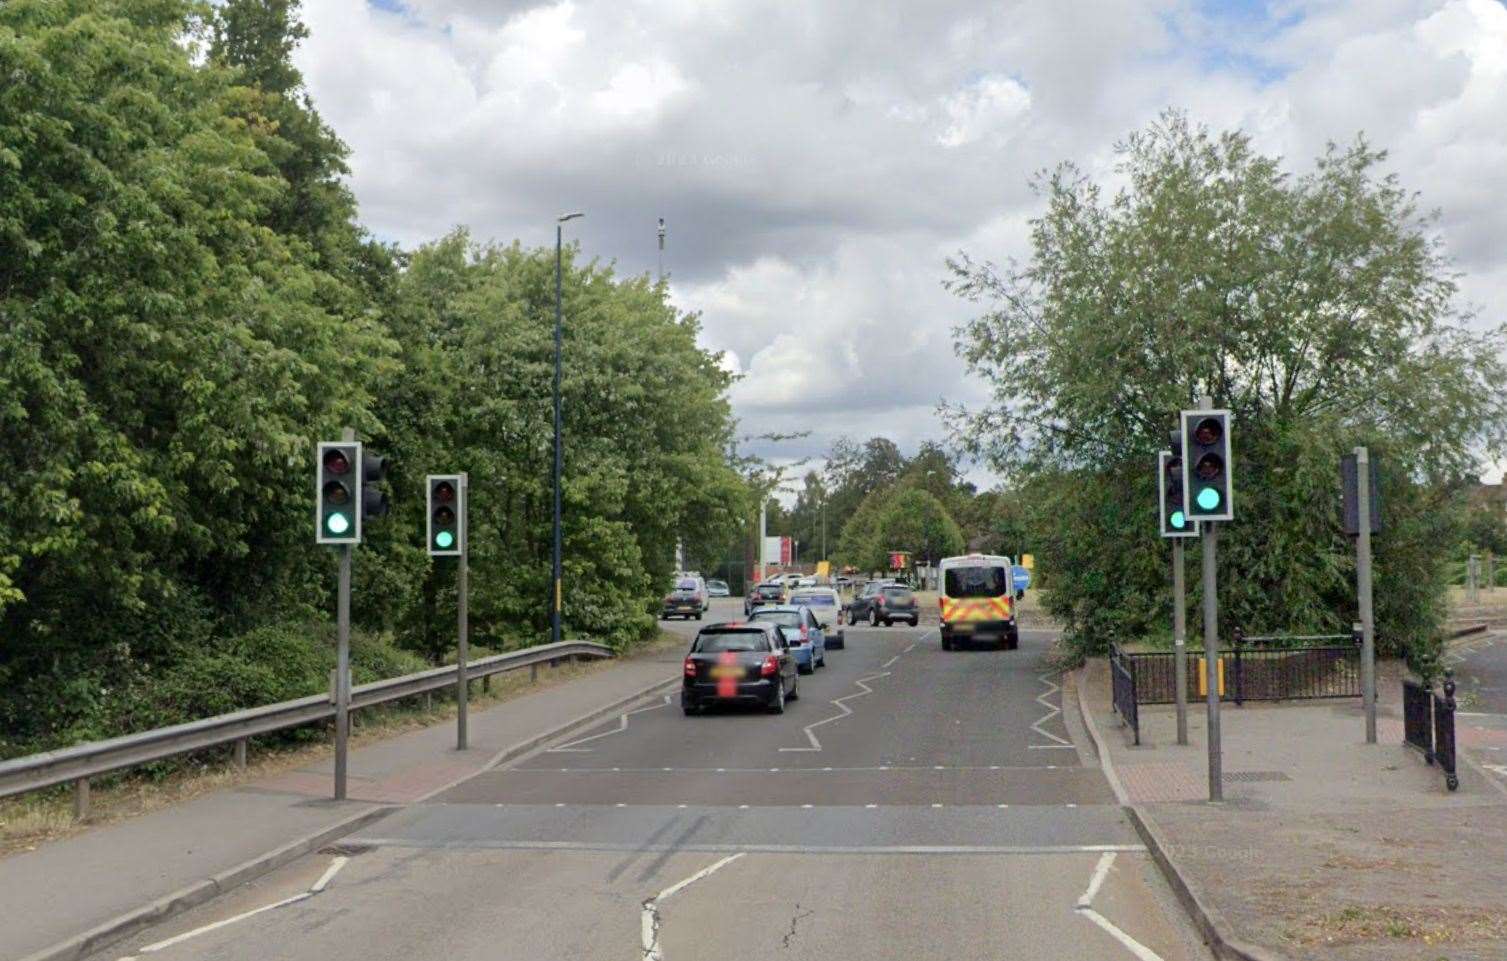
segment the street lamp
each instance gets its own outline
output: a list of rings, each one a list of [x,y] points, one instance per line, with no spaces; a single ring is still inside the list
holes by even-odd
[[[584,216],[581,212],[566,213],[557,219],[556,299],[554,338],[555,351],[553,389],[554,447],[553,482],[553,561],[552,565],[553,599],[551,618],[551,641],[557,644],[561,639],[562,589],[562,534],[561,495],[563,455],[562,444],[561,368],[563,332],[562,321],[562,269],[563,223]]]

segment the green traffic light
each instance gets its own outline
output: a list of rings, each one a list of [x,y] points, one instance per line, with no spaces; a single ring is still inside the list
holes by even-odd
[[[1186,521],[1185,514],[1181,511],[1174,511],[1170,517],[1170,523],[1172,527],[1179,530],[1185,527]]]
[[[441,531],[435,535],[435,541],[437,546],[442,549],[448,549],[452,547],[454,543],[454,536],[452,532],[448,531]]]
[[[1196,499],[1198,506],[1205,511],[1212,511],[1216,509],[1220,506],[1221,499],[1219,491],[1211,487],[1207,487],[1199,492]]]
[[[344,535],[350,528],[350,521],[347,516],[338,512],[330,514],[327,518],[325,523],[329,532],[336,535]]]

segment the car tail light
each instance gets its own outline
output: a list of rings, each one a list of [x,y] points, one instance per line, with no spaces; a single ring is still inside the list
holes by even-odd
[[[809,642],[809,629],[806,627],[802,627],[800,631],[800,642],[804,644]]]
[[[882,608],[885,604],[885,597],[881,594],[876,597],[876,604]]]
[[[697,674],[697,669],[696,662],[691,658],[687,657],[684,662],[684,675],[687,677],[695,677]]]
[[[779,667],[778,658],[772,654],[766,656],[763,661],[761,667],[761,676],[770,676],[775,675],[778,671]]]

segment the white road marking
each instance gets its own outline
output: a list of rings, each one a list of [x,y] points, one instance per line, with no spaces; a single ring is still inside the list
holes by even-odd
[[[588,753],[594,749],[588,748],[582,748],[577,746],[605,737],[621,733],[629,728],[629,717],[636,714],[661,708],[671,703],[671,695],[665,694],[661,702],[621,714],[619,718],[619,726],[615,729],[581,738],[550,749],[545,753]]]
[[[161,941],[139,948],[137,954],[151,954],[210,932],[221,929],[260,914],[308,899],[323,892],[335,876],[351,859],[347,856],[336,856],[320,878],[306,891],[216,922],[210,923]],[[136,955],[122,957],[119,961],[135,961]]]
[[[1071,742],[1043,729],[1042,725],[1061,714],[1060,706],[1054,704],[1047,700],[1051,695],[1060,691],[1060,687],[1051,679],[1049,674],[1044,674],[1039,677],[1040,681],[1048,685],[1050,689],[1037,697],[1036,702],[1047,708],[1048,713],[1030,726],[1032,730],[1049,740],[1055,742],[1055,746],[1072,748]]]
[[[311,894],[320,893],[325,889],[335,876],[349,861],[349,856],[337,856],[323,874],[309,890]]]
[[[662,923],[659,914],[659,904],[686,887],[714,873],[726,865],[742,857],[744,853],[738,852],[722,859],[675,884],[642,903],[641,920],[641,943],[643,951],[642,957],[643,961],[662,961],[663,957],[659,944],[659,929]]]
[[[468,847],[480,850],[502,850],[679,853],[746,853],[831,855],[885,855],[908,854],[931,855],[1047,855],[1115,853],[1145,853],[1144,845],[1117,843],[1067,845],[878,845],[874,846],[753,843],[737,844],[715,843],[660,844],[554,841],[508,841],[478,840],[468,843]],[[410,838],[363,838],[361,842],[373,846],[418,849],[441,848],[454,849],[455,841],[421,841]],[[879,805],[864,805],[875,809]]]
[[[1038,750],[1053,749],[1075,749],[1074,745],[1070,744],[1052,744],[1048,745],[1027,745],[1028,749]],[[1047,736],[1053,736],[1049,734]]]
[[[914,650],[917,645],[916,643],[913,643],[902,651],[902,654],[909,653]]]
[[[887,669],[896,663],[899,659],[900,655],[896,655],[885,662],[882,666]]]
[[[820,752],[823,746],[813,732],[816,728],[853,714],[853,710],[846,705],[846,701],[864,696],[873,692],[866,682],[889,676],[890,672],[887,671],[862,677],[854,682],[862,691],[833,700],[831,703],[839,709],[841,713],[806,726],[803,731],[808,739],[809,747],[781,747],[780,752]]]
[[[1117,852],[1105,851],[1098,862],[1088,887],[1075,906],[1075,911],[1088,919],[1114,938],[1140,961],[1164,961],[1161,957],[1150,949],[1141,944],[1092,908],[1092,902],[1102,886],[1115,860]]]

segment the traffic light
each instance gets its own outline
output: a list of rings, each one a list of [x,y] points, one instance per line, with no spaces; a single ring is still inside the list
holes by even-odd
[[[362,513],[359,500],[362,487],[363,454],[361,442],[342,441],[338,442],[320,442],[317,446],[316,494],[316,542],[322,544],[356,544],[360,542]]]
[[[389,513],[390,505],[386,493],[377,486],[376,482],[383,480],[387,469],[387,457],[363,451],[361,485],[361,513],[363,518],[372,518],[385,516]]]
[[[1231,417],[1229,410],[1212,409],[1182,411],[1181,416],[1181,430],[1184,453],[1182,470],[1187,501],[1188,518],[1192,521],[1228,521],[1233,519],[1232,496],[1233,492],[1231,447],[1229,430]]]
[[[428,475],[427,480],[427,553],[432,556],[459,556],[463,552],[465,532],[465,488],[462,475]]]
[[[1160,533],[1162,537],[1189,537],[1198,535],[1197,524],[1188,519],[1182,473],[1181,436],[1174,432],[1174,449],[1158,453],[1158,481]]]

